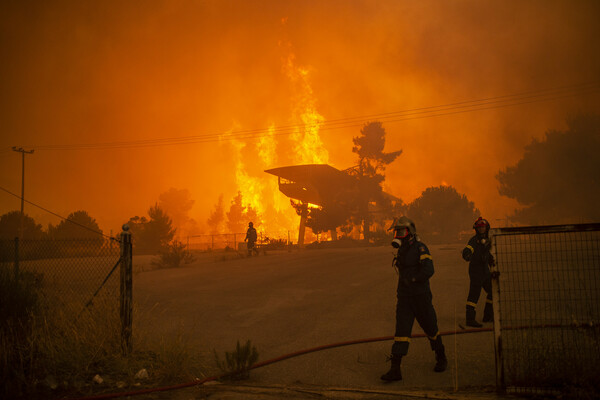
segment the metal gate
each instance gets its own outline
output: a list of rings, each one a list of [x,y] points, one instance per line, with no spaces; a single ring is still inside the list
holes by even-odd
[[[492,268],[493,284],[494,322],[496,357],[497,386],[500,391],[516,393],[556,393],[597,391],[600,371],[600,224],[564,225],[500,228],[491,230],[496,266]]]
[[[61,314],[62,318],[77,320],[85,313],[89,318],[101,319],[109,325],[119,326],[124,353],[131,350],[131,301],[132,297],[131,270],[132,265],[131,254],[131,235],[125,230],[119,240],[100,236],[94,239],[40,240],[0,240],[0,268],[13,274],[16,279],[26,279],[38,286],[45,308]],[[114,334],[120,334],[117,329]]]

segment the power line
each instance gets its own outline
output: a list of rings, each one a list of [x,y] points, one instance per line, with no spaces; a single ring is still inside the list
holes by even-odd
[[[360,126],[364,125],[365,121],[374,120],[390,123],[414,119],[429,118],[471,112],[503,108],[507,107],[546,101],[551,101],[573,96],[597,93],[600,89],[600,81],[520,93],[451,103],[441,105],[415,108],[392,112],[359,116],[334,119],[310,124],[298,124],[278,126],[272,129],[264,128],[211,133],[172,138],[165,138],[112,142],[81,144],[60,144],[28,146],[41,150],[72,150],[135,148],[202,143],[219,141],[256,139],[262,137],[267,132],[271,132],[274,136],[289,135],[307,128],[318,127],[320,131],[325,131]]]
[[[14,193],[0,186],[0,190],[1,190],[30,204],[42,210],[59,218],[63,220],[79,226],[92,232],[100,235],[111,240],[116,240],[112,237],[104,234],[91,228],[64,217],[45,208],[32,202],[25,200],[21,197]]]

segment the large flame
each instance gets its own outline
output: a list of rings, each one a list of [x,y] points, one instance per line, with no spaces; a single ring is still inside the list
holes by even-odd
[[[258,154],[258,158],[251,162],[259,164],[260,171],[275,167],[279,161],[277,155],[280,144],[277,140],[275,134],[275,126],[271,125],[255,144],[236,140],[232,142],[234,153],[236,186],[242,194],[244,206],[250,206],[257,211],[259,217],[255,224],[257,228],[271,237],[284,238],[291,234],[295,237],[299,222],[299,218],[290,204],[290,200],[279,191],[277,179],[263,175],[259,176],[251,176],[241,154],[244,147],[250,145],[256,146],[256,151],[252,154]],[[292,100],[292,121],[295,126],[289,138],[292,149],[289,159],[295,164],[329,163],[329,152],[324,147],[319,134],[319,130],[324,121],[324,117],[319,114],[316,108],[316,103],[309,80],[309,69],[296,66],[294,55],[290,53],[284,62],[284,70],[292,85],[294,93]]]
[[[328,163],[329,159],[328,151],[324,148],[319,134],[319,130],[324,120],[323,116],[318,113],[316,107],[316,103],[309,80],[309,72],[307,68],[299,67],[295,65],[295,56],[291,54],[286,58],[285,70],[288,77],[292,83],[295,90],[295,94],[293,102],[293,113],[292,117],[293,121],[296,126],[291,136],[293,143],[294,162],[297,164],[317,164]]]

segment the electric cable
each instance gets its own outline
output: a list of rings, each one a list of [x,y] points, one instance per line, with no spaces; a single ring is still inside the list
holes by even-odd
[[[63,220],[79,226],[85,229],[102,236],[111,240],[119,241],[117,239],[95,230],[89,227],[69,219],[64,217],[49,210],[32,202],[22,198],[18,195],[0,186],[0,190],[1,190],[17,198],[22,200],[27,203],[36,207]]]
[[[392,112],[325,120],[300,124],[285,125],[272,128],[249,129],[226,132],[219,132],[179,137],[82,144],[67,144],[33,145],[25,146],[39,150],[71,150],[135,148],[202,143],[219,141],[256,139],[268,135],[276,136],[293,134],[304,129],[317,128],[321,131],[353,127],[363,125],[365,120],[378,120],[389,123],[415,119],[428,118],[470,112],[502,108],[506,107],[560,99],[577,95],[592,94],[600,91],[600,82],[590,82],[574,85],[512,94],[451,103],[441,105],[415,108]]]

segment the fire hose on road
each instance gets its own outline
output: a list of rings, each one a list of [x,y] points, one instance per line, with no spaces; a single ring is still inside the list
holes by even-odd
[[[144,389],[134,391],[103,394],[76,398],[71,400],[99,400],[146,394],[157,392],[174,390],[201,385],[207,382],[218,380],[230,376],[236,372],[230,372],[223,374],[196,380],[189,382],[175,385]],[[298,351],[253,364],[249,369],[256,369],[262,367],[281,361],[306,354],[334,348],[358,344],[394,340],[393,336],[369,338],[328,344]],[[474,328],[470,329],[464,329],[440,332],[439,335],[443,336],[484,332],[491,332],[494,328]],[[422,338],[427,336],[424,333],[412,335],[412,338]]]

